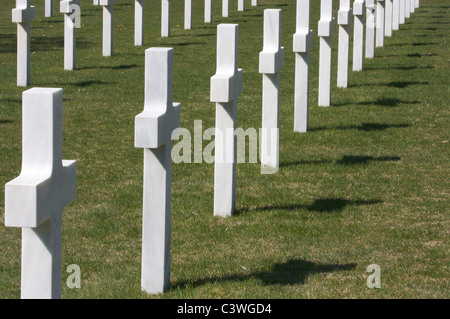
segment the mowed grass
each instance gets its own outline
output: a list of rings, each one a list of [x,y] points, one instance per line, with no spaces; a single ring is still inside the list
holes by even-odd
[[[203,24],[203,1],[193,1],[193,30],[183,30],[183,0],[171,0],[171,38],[160,39],[160,1],[145,1],[145,47],[134,47],[134,6],[131,0],[119,0],[114,7],[114,57],[102,57],[102,10],[89,0],[82,0],[82,28],[77,31],[77,72],[63,71],[63,17],[58,11],[59,1],[54,1],[54,18],[44,18],[44,1],[31,1],[36,7],[36,18],[31,24],[31,87],[60,87],[64,89],[64,132],[63,159],[77,159],[77,199],[63,212],[63,298],[449,298],[449,60],[449,5],[439,0],[422,0],[420,8],[376,52],[375,59],[364,59],[364,71],[350,74],[350,88],[336,89],[336,62],[333,69],[332,107],[317,108],[319,43],[317,35],[320,1],[312,1],[311,27],[315,33],[310,66],[310,131],[305,134],[293,133],[294,69],[292,35],[295,31],[295,0],[260,0],[257,9],[246,0],[246,12],[237,12],[237,1],[230,1],[230,18],[221,18],[221,1],[213,1],[213,24]],[[275,175],[260,175],[260,164],[239,164],[237,168],[237,215],[226,219],[213,217],[213,164],[173,164],[172,212],[171,288],[162,295],[148,296],[140,290],[143,152],[134,147],[134,117],[142,111],[144,98],[144,49],[154,46],[174,47],[174,100],[182,104],[182,125],[193,132],[194,120],[202,120],[204,129],[214,126],[215,105],[209,102],[209,84],[216,65],[216,24],[221,23],[239,23],[239,65],[244,71],[243,91],[238,103],[238,128],[261,127],[261,76],[258,72],[258,54],[262,49],[263,9],[282,8],[282,44],[286,49],[281,81],[280,130],[280,170]],[[16,87],[16,26],[10,20],[15,1],[0,1],[0,216],[4,225],[4,184],[18,175],[21,167],[21,95],[24,89]],[[18,298],[20,294],[20,262],[21,230],[1,226],[0,231],[0,298]],[[82,275],[81,289],[69,289],[65,284],[68,264],[80,264]],[[374,262],[381,267],[382,289],[368,289],[366,267]],[[337,59],[337,27],[334,39],[334,63]]]

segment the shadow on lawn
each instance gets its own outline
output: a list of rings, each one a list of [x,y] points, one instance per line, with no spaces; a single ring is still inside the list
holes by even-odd
[[[276,204],[252,208],[242,208],[236,211],[235,214],[236,215],[242,214],[246,212],[260,212],[276,210],[282,210],[295,211],[305,209],[310,212],[329,213],[338,213],[342,211],[345,207],[350,206],[355,206],[370,205],[379,204],[383,202],[380,200],[350,200],[339,198],[321,198],[315,200],[312,204],[306,205],[295,204],[279,205]]]
[[[353,129],[370,132],[371,131],[381,131],[392,128],[404,128],[411,127],[411,124],[392,124],[370,123],[363,123],[360,125],[350,125],[346,126],[328,127],[324,126],[320,127],[313,127],[308,130],[314,132],[312,131],[334,130],[355,130]]]
[[[384,156],[380,157],[366,156],[359,156],[345,155],[339,160],[333,160],[329,159],[321,160],[304,160],[289,162],[284,162],[280,163],[280,167],[284,167],[300,165],[328,164],[334,163],[340,165],[363,165],[372,162],[398,161],[400,161],[402,157],[394,156]]]
[[[3,124],[9,124],[14,122],[11,120],[4,120],[0,119],[0,125]]]
[[[119,70],[126,70],[134,68],[141,68],[144,66],[140,66],[136,64],[132,64],[130,65],[109,66],[100,66],[82,67],[78,69],[81,70],[98,69],[102,69]]]
[[[269,271],[256,272],[245,274],[238,274],[219,277],[204,278],[191,281],[182,281],[174,284],[171,289],[176,289],[187,286],[197,287],[206,284],[212,284],[231,281],[232,282],[249,280],[255,278],[262,282],[265,285],[293,285],[306,283],[308,276],[316,274],[322,274],[340,271],[347,271],[355,269],[357,265],[356,263],[340,264],[322,264],[300,259],[291,259],[285,262],[274,264]]]
[[[399,99],[395,98],[379,98],[379,99],[372,101],[364,102],[352,103],[354,102],[340,103],[333,103],[333,107],[347,106],[350,105],[374,105],[379,106],[394,107],[399,105],[400,104],[407,104],[405,105],[412,104],[417,104],[421,102],[416,100],[414,101],[403,101]]]
[[[32,52],[48,51],[52,51],[59,50],[64,48],[64,36],[52,37],[34,37],[32,36],[30,40],[30,48]],[[0,40],[1,44],[0,49],[0,53],[13,53],[17,52],[17,38],[16,34],[0,34]],[[77,38],[77,48],[89,48],[93,46],[93,42],[87,41],[81,38]]]

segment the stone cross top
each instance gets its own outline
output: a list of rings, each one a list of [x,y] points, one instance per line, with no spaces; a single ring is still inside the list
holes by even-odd
[[[35,7],[30,5],[28,0],[16,0],[16,8],[12,10],[12,22],[17,23],[17,85],[20,87],[27,87],[30,83],[30,21],[35,18]]]
[[[31,298],[42,299],[61,298],[61,224],[63,208],[75,199],[76,193],[76,162],[62,160],[62,112],[63,98],[62,89],[34,88],[23,92],[23,99],[22,171],[18,177],[5,185],[5,226],[10,227],[22,227],[22,262],[21,297],[25,299]]]
[[[281,45],[281,9],[266,9],[264,12],[264,41],[263,50],[259,56],[259,71],[263,76],[262,111],[261,159],[261,173],[273,173],[277,171],[279,166],[279,110],[280,88],[280,74],[284,61],[284,49]]]
[[[216,102],[216,126],[215,149],[214,210],[214,215],[224,217],[230,216],[235,211],[236,193],[236,144],[234,132],[237,124],[237,99],[242,90],[242,69],[238,69],[238,24],[219,24],[217,27],[217,62],[216,73],[211,79],[210,98],[211,102]]]
[[[332,15],[333,11],[333,0],[321,0],[320,19],[318,23],[318,35],[320,38],[319,82],[319,92],[318,105],[328,107],[331,103],[331,74],[332,66],[331,68],[332,60],[332,37],[334,30],[334,19]]]
[[[171,153],[172,145],[171,136],[174,129],[180,127],[180,103],[173,103],[173,48],[150,48],[145,51],[145,100],[144,111],[135,117],[135,147],[144,149],[144,172],[143,205],[142,262],[141,284],[143,291],[153,294],[162,292],[169,287],[170,271],[171,204]]]
[[[339,40],[338,55],[337,86],[344,88],[348,87],[348,79],[349,57],[350,33],[350,24],[352,12],[350,2],[350,0],[340,0],[340,7],[338,13],[338,18],[337,23],[339,26]]]

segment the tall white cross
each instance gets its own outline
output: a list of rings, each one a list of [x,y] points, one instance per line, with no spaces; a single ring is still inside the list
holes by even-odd
[[[386,37],[390,37],[392,36],[392,32],[393,14],[393,0],[386,0],[385,3],[385,35]]]
[[[135,0],[135,32],[135,38],[134,42],[135,46],[142,46],[144,41],[144,8],[145,0]]]
[[[22,115],[23,120],[22,139],[22,169],[19,176],[5,185],[5,227],[22,227],[22,256],[21,299],[48,299],[61,297],[61,225],[63,208],[76,198],[76,162],[62,160],[62,137],[63,93],[62,89],[40,88],[34,88],[23,92],[23,97]]]
[[[238,11],[244,11],[245,9],[245,1],[243,0],[238,0]]]
[[[405,22],[405,16],[406,0],[400,0],[399,7],[399,24],[404,24]]]
[[[376,9],[375,4],[375,0],[366,0],[366,43],[365,57],[368,58],[374,58],[375,40],[374,41],[375,33],[375,13]]]
[[[29,0],[16,0],[16,8],[12,10],[12,22],[17,23],[17,85],[20,87],[27,87],[30,83],[30,26],[31,20],[35,18],[35,7],[29,5]]]
[[[98,5],[103,6],[103,56],[112,56],[113,52],[113,6],[117,0],[94,0],[94,5]]]
[[[191,29],[192,27],[192,0],[185,0],[184,23],[184,29]]]
[[[328,107],[331,103],[331,89],[332,57],[332,37],[334,30],[334,24],[335,20],[332,15],[333,11],[333,0],[321,0],[320,17],[318,24],[318,35],[320,38],[319,79],[319,90],[318,105]]]
[[[306,132],[308,128],[309,93],[309,69],[310,49],[312,45],[313,38],[313,34],[310,28],[310,0],[297,0],[296,13],[296,31],[293,37],[293,52],[295,52],[295,89],[294,112],[294,132]]]
[[[262,173],[273,173],[277,171],[279,166],[279,111],[280,89],[280,74],[284,61],[284,49],[281,45],[281,9],[266,9],[264,12],[264,37],[263,50],[259,56],[259,71],[263,76],[262,111],[262,132],[260,145],[261,149],[261,157]]]
[[[222,0],[222,17],[228,17],[229,15],[229,0]]]
[[[385,1],[383,0],[377,0],[376,9],[376,47],[382,47],[384,46],[384,42],[385,30],[384,32],[385,24]]]
[[[394,31],[399,30],[400,10],[400,0],[391,0],[393,1],[392,8],[392,30]]]
[[[170,0],[162,0],[161,7],[161,37],[169,37],[170,35]]]
[[[211,23],[212,21],[212,0],[205,0],[204,7],[204,22],[207,23]]]
[[[45,17],[52,17],[53,10],[52,9],[52,0],[45,0]]]
[[[80,22],[75,20],[80,18],[80,0],[62,0],[60,3],[60,12],[64,14],[64,70],[76,70],[76,31],[77,23]]]
[[[353,5],[354,25],[353,53],[353,71],[361,71],[363,68],[363,61],[364,39],[364,22],[365,4],[364,0],[355,0]]]
[[[145,51],[145,100],[144,111],[135,117],[135,147],[144,149],[144,175],[143,198],[142,270],[141,279],[142,290],[148,293],[155,294],[162,292],[169,287],[170,270],[171,205],[171,153],[172,145],[171,136],[173,131],[180,126],[180,103],[173,103],[173,48],[150,48]]]
[[[348,86],[349,55],[350,35],[350,25],[352,12],[351,7],[350,0],[340,0],[340,8],[338,12],[338,16],[337,23],[339,26],[339,33],[338,56],[337,83],[337,86],[343,88],[347,88]]]
[[[237,99],[242,90],[242,69],[238,69],[238,24],[219,24],[217,27],[217,61],[216,74],[211,78],[210,101],[216,103],[215,151],[214,205],[214,215],[224,217],[231,216],[235,210],[236,204],[236,144],[235,131],[237,123]]]

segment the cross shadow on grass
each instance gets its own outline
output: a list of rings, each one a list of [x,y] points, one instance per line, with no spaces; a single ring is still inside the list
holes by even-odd
[[[138,67],[138,68],[142,68],[144,66],[140,66],[136,64],[131,64],[129,65],[108,66],[100,66],[82,67],[78,69],[80,70],[84,70],[97,69],[101,69],[120,70],[126,70]]]
[[[178,289],[187,286],[195,288],[207,284],[213,284],[225,282],[240,282],[252,279],[254,278],[258,280],[264,285],[300,285],[305,284],[310,275],[332,273],[334,272],[347,271],[355,269],[357,265],[356,263],[338,264],[324,264],[312,262],[302,259],[289,259],[288,261],[274,264],[269,271],[251,272],[247,274],[239,274],[197,279],[196,280],[175,282],[170,289]]]
[[[421,102],[416,100],[414,101],[410,101],[402,100],[395,98],[380,98],[373,101],[361,102],[355,103],[351,102],[343,103],[334,103],[333,106],[336,107],[352,105],[371,105],[387,107],[395,107],[399,105],[400,104],[417,104]]]
[[[11,120],[6,120],[0,119],[0,125],[5,124],[9,124],[14,122]]]
[[[328,127],[325,126],[317,127],[310,128],[309,131],[313,131],[334,130],[357,130],[369,132],[374,131],[382,131],[387,129],[396,128],[404,128],[411,127],[411,124],[393,124],[371,123],[363,123],[360,125],[350,125],[346,126]]]
[[[302,160],[290,162],[284,162],[280,163],[280,167],[284,167],[300,165],[328,164],[334,163],[340,165],[366,165],[372,162],[400,161],[402,157],[396,156],[384,156],[380,157],[352,155],[344,155],[341,159],[337,160],[328,159],[318,160]]]

